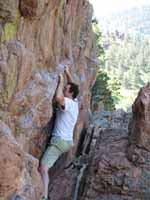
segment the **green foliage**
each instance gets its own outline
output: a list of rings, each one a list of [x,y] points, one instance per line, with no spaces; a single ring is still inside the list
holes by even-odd
[[[99,66],[101,70],[98,71],[95,84],[93,88],[92,89],[92,99],[91,103],[92,111],[94,111],[102,109],[107,110],[111,110],[115,109],[115,104],[119,101],[120,97],[119,88],[120,90],[120,82],[116,79],[118,78],[111,78],[109,77],[107,72],[104,71],[105,58],[105,54],[103,46],[103,40],[102,33],[99,28],[97,20],[94,18],[92,21],[93,26],[93,30],[95,34],[97,50],[100,62],[100,66]]]
[[[131,106],[135,99],[140,88],[146,85],[150,80],[150,17],[150,6],[146,5],[147,6],[133,8],[127,11],[123,11],[109,15],[108,15],[98,20],[101,25],[103,31],[104,29],[105,37],[98,29],[98,24],[96,19],[93,19],[93,30],[96,32],[97,46],[100,45],[104,48],[104,53],[102,57],[102,65],[99,67],[104,70],[110,78],[108,81],[108,88],[111,92],[112,98],[114,101],[116,108],[122,108],[126,109]],[[99,51],[100,55],[102,53]],[[115,87],[113,84],[114,81]]]
[[[102,63],[104,63],[104,49],[102,45],[103,44],[102,37],[102,31],[101,33],[100,29],[98,25],[98,23],[95,17],[92,21],[92,27],[95,34],[96,43],[97,51],[97,55]]]
[[[95,84],[92,89],[92,111],[94,111],[98,109],[99,109],[99,104],[104,106],[103,109],[108,110],[113,110],[115,107],[114,102],[112,98],[112,93],[110,89],[109,88],[108,82],[110,79],[107,74],[106,72],[100,71],[99,71],[97,75],[96,81]]]
[[[121,88],[122,94],[116,103],[121,105],[121,106],[125,107],[130,104],[131,105],[132,104],[134,100],[138,90],[145,85],[150,81],[150,40],[147,38],[143,39],[135,38],[137,37],[132,38],[132,37],[128,35],[124,35],[124,37],[122,38],[118,37],[118,35],[113,34],[109,34],[105,40],[104,45],[105,47],[106,43],[107,43],[109,47],[105,50],[105,63],[104,68],[109,75],[112,79],[112,80],[116,79],[117,81],[118,79],[121,84]],[[133,94],[135,94],[130,96],[128,95],[126,96],[124,91],[128,92]],[[125,100],[125,98],[128,103],[126,104],[124,100]],[[123,104],[122,102],[124,102],[124,106]]]
[[[118,104],[118,103],[120,100],[122,96],[121,97],[120,91],[121,87],[121,83],[115,76],[114,78],[110,79],[112,78],[109,79],[108,84],[109,84],[108,87],[111,92],[111,94],[113,101],[115,105]]]

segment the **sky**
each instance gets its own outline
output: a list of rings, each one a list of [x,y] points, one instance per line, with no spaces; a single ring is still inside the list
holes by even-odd
[[[93,5],[94,11],[96,18],[110,14],[113,12],[117,11],[121,11],[129,8],[136,7],[142,7],[140,6],[147,4],[145,5],[149,4],[150,6],[150,0],[89,0]]]

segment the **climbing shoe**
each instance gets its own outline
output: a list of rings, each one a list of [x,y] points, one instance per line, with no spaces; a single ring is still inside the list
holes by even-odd
[[[41,199],[42,200],[49,200],[47,198],[43,196]]]

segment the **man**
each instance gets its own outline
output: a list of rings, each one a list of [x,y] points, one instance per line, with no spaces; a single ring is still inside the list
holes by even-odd
[[[72,147],[73,143],[73,133],[74,127],[76,123],[78,115],[78,102],[76,98],[79,92],[78,85],[72,82],[72,78],[68,67],[65,67],[65,74],[68,82],[66,86],[64,88],[64,80],[62,75],[59,75],[59,82],[56,93],[56,101],[59,105],[60,109],[58,110],[56,114],[56,118],[54,128],[52,134],[51,144],[48,147],[42,158],[40,166],[40,171],[42,178],[44,186],[44,188],[42,200],[47,200],[48,198],[48,190],[49,178],[48,171],[54,164],[58,158],[61,154],[67,151]]]

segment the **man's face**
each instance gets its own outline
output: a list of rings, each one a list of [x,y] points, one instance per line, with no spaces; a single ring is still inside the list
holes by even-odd
[[[72,97],[72,93],[70,91],[70,85],[68,84],[64,87],[64,91],[63,92],[65,97]]]

